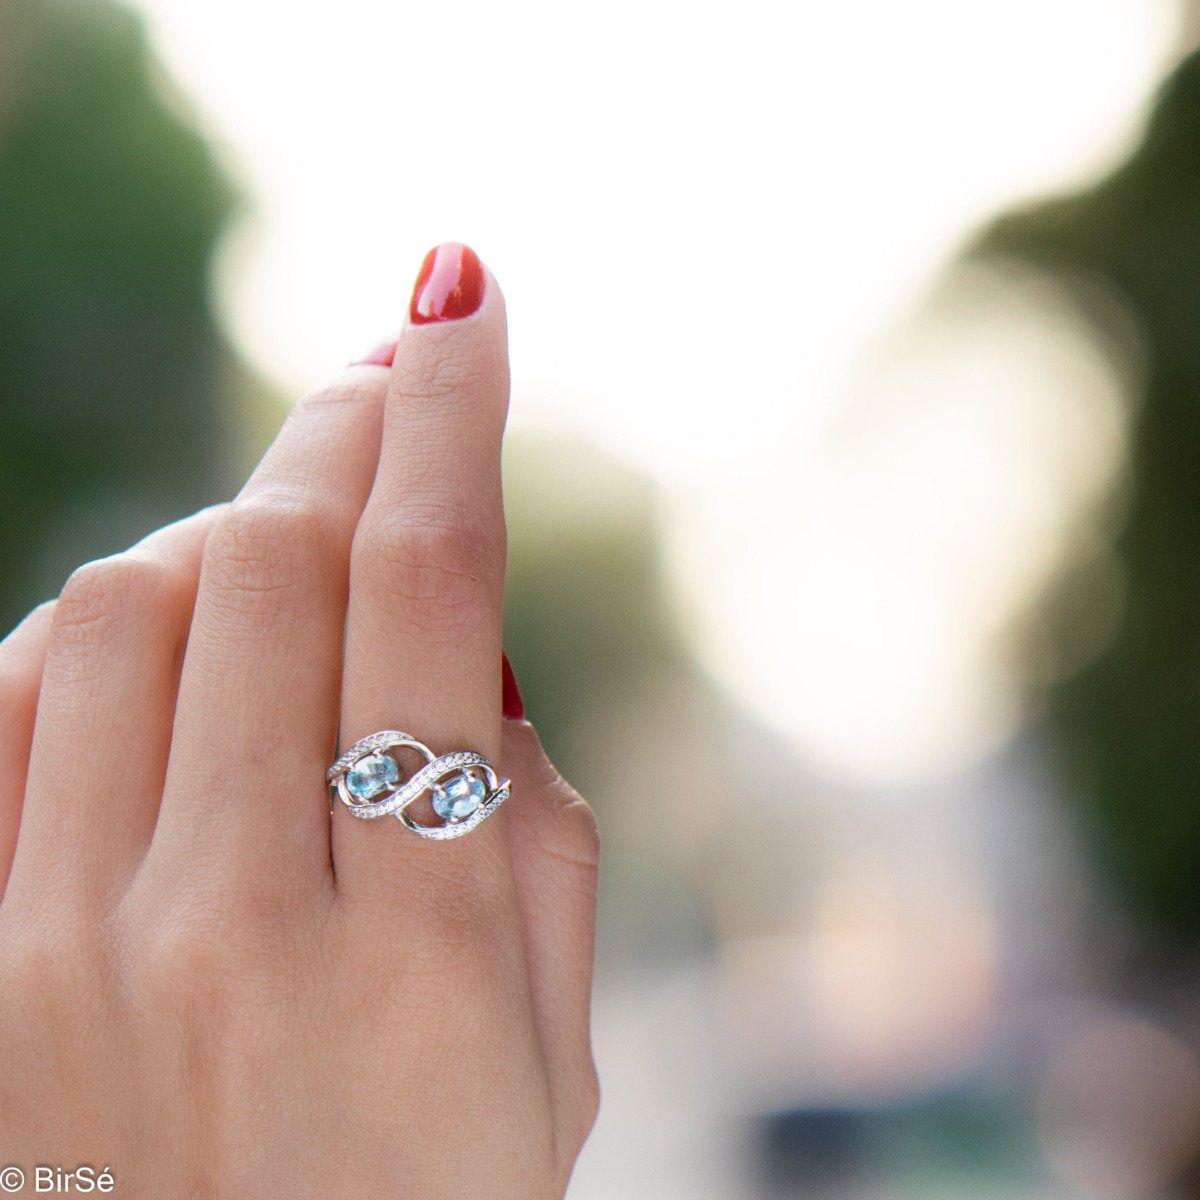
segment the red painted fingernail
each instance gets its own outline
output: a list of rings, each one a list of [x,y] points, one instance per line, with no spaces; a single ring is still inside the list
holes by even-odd
[[[520,720],[524,719],[525,710],[518,686],[510,663],[506,654],[502,653],[502,715],[505,720]]]
[[[484,274],[478,258],[470,248],[458,243],[445,243],[432,249],[424,260],[414,286],[410,307],[410,320],[414,325],[462,319],[477,311],[482,301],[484,288]]]
[[[397,341],[393,339],[381,343],[365,357],[353,361],[348,365],[377,365],[385,367],[392,367],[397,346]]]

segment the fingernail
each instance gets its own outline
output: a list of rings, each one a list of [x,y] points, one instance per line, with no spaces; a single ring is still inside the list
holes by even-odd
[[[353,360],[349,365],[377,365],[385,367],[392,367],[397,345],[396,339],[381,343],[365,357]]]
[[[470,248],[458,243],[445,243],[432,249],[424,260],[414,286],[410,307],[410,320],[414,325],[462,319],[477,311],[483,299],[484,275],[478,258]]]
[[[525,711],[521,695],[510,663],[506,654],[502,653],[502,717],[507,720],[524,720]]]

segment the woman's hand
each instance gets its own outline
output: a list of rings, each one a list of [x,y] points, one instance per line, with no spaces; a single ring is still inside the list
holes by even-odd
[[[598,849],[592,812],[548,765],[527,722],[501,719],[501,606],[505,550],[499,458],[508,394],[505,318],[499,287],[469,250],[449,244],[427,258],[391,366],[357,365],[300,401],[238,498],[157,532],[127,552],[80,568],[57,600],[33,612],[0,649],[0,1165],[18,1165],[34,1195],[34,1167],[110,1169],[116,1196],[559,1198],[594,1117],[598,1096],[587,1035]],[[513,780],[513,798],[473,832],[448,842],[418,838],[393,820],[360,821],[330,802],[325,776],[341,726],[341,747],[379,729],[405,729],[437,751],[476,749]]]

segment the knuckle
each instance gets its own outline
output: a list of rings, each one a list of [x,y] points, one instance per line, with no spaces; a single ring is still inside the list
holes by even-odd
[[[199,1011],[214,1017],[222,1016],[230,1004],[222,963],[214,961],[211,953],[204,953],[200,946],[160,945],[143,961],[139,977],[140,990],[150,1008],[157,1012],[174,1011],[184,999],[191,1011]],[[211,944],[204,948],[211,951]]]
[[[555,834],[559,842],[560,854],[591,872],[598,872],[601,853],[601,840],[597,821],[593,808],[582,799],[577,799],[558,811]]]
[[[51,621],[51,640],[58,646],[90,648],[100,643],[121,625],[142,620],[147,612],[160,603],[169,584],[168,571],[161,563],[127,554],[121,554],[82,565],[69,577],[55,605]]]
[[[138,956],[138,983],[147,1001],[158,1010],[174,1010],[185,1004],[191,1010],[214,1016],[224,1015],[234,1001],[232,962],[235,958],[222,922],[191,919],[176,912],[173,919],[162,921],[144,936]]]
[[[489,381],[484,362],[475,354],[447,352],[447,347],[433,339],[424,339],[424,344],[415,355],[405,382],[395,393],[395,399],[405,406],[406,411],[431,404],[436,408],[442,408],[446,403],[460,402],[463,397],[483,394]]]
[[[14,937],[10,935],[6,940],[2,959],[3,969],[2,976],[5,988],[20,995],[33,994],[48,994],[57,983],[59,973],[58,958],[50,947],[38,940],[30,938]]]
[[[576,1156],[593,1129],[599,1114],[601,1095],[599,1079],[594,1060],[589,1050],[579,1086],[579,1096],[575,1108],[572,1140]]]
[[[344,373],[309,391],[293,407],[290,419],[305,420],[310,414],[318,413],[327,408],[375,404],[381,401],[381,385],[377,379],[365,379],[352,374]]]
[[[53,930],[48,930],[39,922],[24,922],[18,929],[14,921],[5,930],[2,977],[6,994],[18,997],[38,996],[43,1003],[63,994],[79,997],[86,989],[86,965],[92,958],[85,943],[61,925]]]
[[[239,607],[242,603],[258,608],[275,602],[285,607],[296,590],[306,588],[326,574],[337,553],[333,516],[310,498],[269,495],[235,503],[220,516],[206,543],[203,570],[207,582]]]
[[[578,1072],[564,1078],[566,1094],[559,1097],[555,1104],[554,1129],[554,1150],[558,1169],[562,1173],[564,1189],[580,1152],[594,1128],[598,1117],[601,1097],[599,1081],[590,1047],[583,1054]]]
[[[593,808],[577,795],[573,800],[558,808],[540,815],[538,819],[529,823],[528,830],[535,840],[539,853],[576,888],[594,892],[598,879],[601,854],[601,839]]]
[[[375,603],[400,612],[400,618],[417,630],[431,636],[453,637],[477,620],[479,611],[496,589],[502,576],[503,548],[499,540],[461,514],[430,508],[408,509],[393,524],[366,532],[356,550],[356,579]]]
[[[198,881],[173,903],[155,905],[152,912],[146,908],[147,898],[144,894],[126,919],[130,957],[147,998],[160,1006],[194,1004],[209,1014],[227,1011],[232,1004],[250,1005],[276,991],[279,963],[295,962],[303,952],[309,926],[295,918],[304,905],[302,893],[274,886],[268,881],[255,882],[225,877]]]

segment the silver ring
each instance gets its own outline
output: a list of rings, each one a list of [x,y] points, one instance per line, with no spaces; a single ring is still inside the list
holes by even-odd
[[[446,839],[463,836],[493,813],[511,794],[511,781],[501,779],[483,755],[468,751],[455,751],[438,757],[427,746],[404,732],[387,730],[360,739],[334,762],[327,772],[327,780],[352,815],[362,819],[372,819],[394,814],[408,829],[425,838]],[[435,814],[443,820],[441,824],[428,825],[416,823],[406,809],[428,790]],[[404,781],[402,770],[392,751],[405,748],[414,749],[426,759],[425,764]]]

